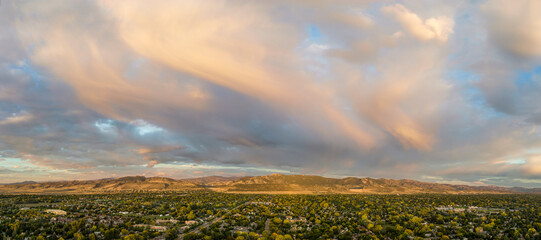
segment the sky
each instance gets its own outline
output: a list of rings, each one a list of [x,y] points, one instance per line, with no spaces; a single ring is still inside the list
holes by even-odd
[[[380,1],[360,0],[227,1],[63,0],[34,1],[24,0],[1,0],[0,6],[0,182],[47,181],[106,178],[134,175],[186,178],[214,175],[235,176],[281,174],[310,174],[332,177],[404,178],[430,182],[456,184],[541,187],[541,13],[541,0]]]

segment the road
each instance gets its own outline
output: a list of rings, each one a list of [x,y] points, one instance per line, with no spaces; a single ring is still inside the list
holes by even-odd
[[[208,227],[213,224],[219,221],[223,220],[224,217],[229,214],[234,210],[240,208],[241,206],[245,206],[248,202],[245,202],[229,210],[228,211],[228,212],[223,214],[219,217],[214,219],[199,226],[186,233],[181,234],[178,239],[183,239],[184,235],[188,233],[195,233],[199,234],[201,229],[204,227]]]

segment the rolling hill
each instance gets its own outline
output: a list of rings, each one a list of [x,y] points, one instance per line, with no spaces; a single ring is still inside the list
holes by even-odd
[[[45,182],[41,183],[31,182],[0,185],[0,194],[51,194],[108,193],[139,191],[165,191],[210,190],[231,193],[275,193],[298,194],[325,194],[329,193],[346,194],[404,194],[427,193],[472,194],[488,193],[495,194],[520,193],[541,193],[541,188],[510,188],[494,186],[474,186],[431,183],[405,179],[400,180],[388,179],[360,178],[349,177],[340,179],[309,175],[292,175],[272,174],[266,176],[244,177],[226,177],[214,176],[179,180],[170,178],[134,176],[118,178],[78,181]]]
[[[0,186],[0,193],[43,193],[60,194],[83,193],[108,193],[132,191],[172,191],[193,190],[202,189],[199,185],[191,182],[161,177],[153,177],[147,178],[143,176],[128,176],[128,177],[80,181],[63,181],[55,182],[33,183],[21,183],[4,185]]]
[[[182,179],[182,180],[196,184],[201,185],[206,185],[211,186],[222,185],[222,183],[224,183],[234,181],[239,179],[243,177],[233,177],[213,176],[206,176],[208,177],[190,178],[186,179]]]
[[[507,193],[518,192],[517,189],[513,190],[508,188],[493,186],[478,186],[456,185],[430,183],[404,179],[402,180],[387,179],[357,178],[351,177],[340,179],[309,175],[289,175],[274,174],[266,176],[250,177],[243,178],[221,186],[216,190],[227,192],[277,192],[300,193],[350,193],[383,194],[399,194],[422,193]]]

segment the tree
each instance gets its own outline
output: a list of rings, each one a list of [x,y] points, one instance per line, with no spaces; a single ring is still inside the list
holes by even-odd
[[[192,220],[196,218],[196,217],[193,211],[189,211],[191,212],[186,215],[186,216],[188,220]]]
[[[84,237],[80,232],[76,232],[74,235],[74,238],[77,240],[83,240],[84,238]]]
[[[165,239],[168,240],[175,240],[177,237],[177,232],[176,228],[171,228],[167,230],[165,234]]]

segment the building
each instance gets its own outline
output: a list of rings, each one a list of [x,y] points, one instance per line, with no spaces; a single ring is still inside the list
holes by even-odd
[[[167,227],[165,226],[151,226],[150,229],[153,230],[160,232],[163,232],[167,230]]]
[[[66,215],[67,213],[67,212],[62,210],[56,209],[48,209],[44,211],[47,213],[51,213],[57,215]]]
[[[159,224],[168,223],[172,223],[174,224],[179,222],[178,220],[172,219],[167,219],[169,220],[163,219],[159,219],[155,221],[157,222],[155,223]]]
[[[163,232],[167,230],[167,227],[165,226],[157,226],[145,224],[136,224],[132,226],[136,227],[140,227],[145,228],[149,227],[150,230],[158,231],[159,232]]]

